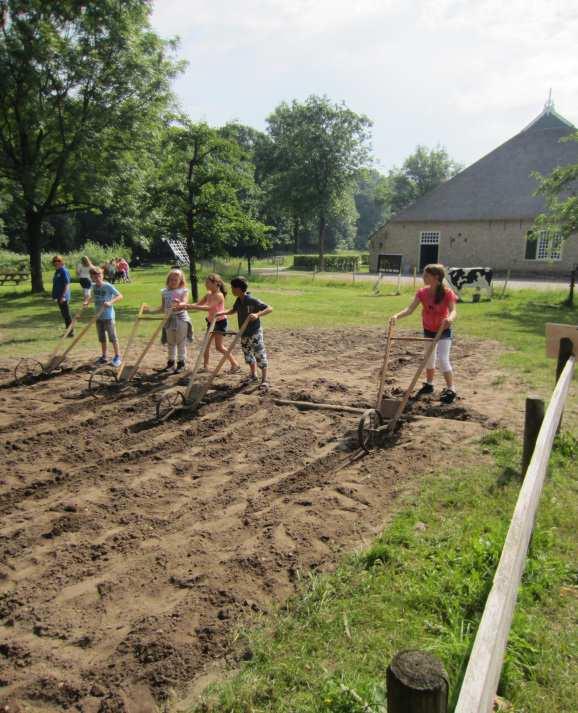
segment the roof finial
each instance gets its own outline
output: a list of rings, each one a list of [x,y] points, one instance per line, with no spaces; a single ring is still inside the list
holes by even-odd
[[[545,113],[548,113],[555,110],[554,103],[552,99],[552,90],[550,87],[549,91],[548,98],[544,106],[544,109]]]

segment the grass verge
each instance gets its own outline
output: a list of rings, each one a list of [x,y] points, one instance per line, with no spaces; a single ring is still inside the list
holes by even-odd
[[[385,711],[385,668],[396,652],[410,647],[431,651],[443,660],[449,674],[452,710],[520,486],[511,466],[519,461],[520,452],[512,432],[498,430],[483,438],[482,449],[493,454],[494,466],[440,473],[426,483],[420,496],[409,498],[390,526],[368,551],[348,558],[332,575],[308,575],[302,583],[301,591],[282,608],[240,633],[236,645],[240,658],[250,658],[231,681],[208,689],[194,713],[323,713],[364,713]],[[575,626],[578,573],[576,566],[575,523],[578,519],[578,442],[569,435],[558,440],[519,596],[499,693],[512,703],[511,713],[543,713],[547,710],[568,713],[575,711],[578,674]]]

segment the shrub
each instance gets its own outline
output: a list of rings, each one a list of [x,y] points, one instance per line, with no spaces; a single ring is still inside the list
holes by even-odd
[[[78,250],[63,254],[64,260],[69,270],[74,273],[76,267],[82,256],[87,255],[93,263],[99,265],[117,256],[123,256],[129,261],[132,255],[132,250],[121,244],[117,244],[110,246],[104,246],[89,241]],[[6,250],[0,250],[0,265],[4,268],[17,269],[23,262],[29,269],[29,258],[28,254],[17,253]],[[42,270],[47,271],[52,270],[52,258],[58,251],[42,252]]]
[[[359,256],[353,255],[325,255],[325,271],[332,272],[350,272],[359,268],[360,260]],[[319,269],[319,257],[316,255],[295,255],[293,265],[294,269],[309,270]]]

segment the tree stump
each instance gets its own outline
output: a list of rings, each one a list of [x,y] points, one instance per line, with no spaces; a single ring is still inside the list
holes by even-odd
[[[426,652],[409,650],[400,652],[396,655],[387,670],[387,691],[388,713],[447,713],[449,687],[447,674],[441,662],[433,655]]]

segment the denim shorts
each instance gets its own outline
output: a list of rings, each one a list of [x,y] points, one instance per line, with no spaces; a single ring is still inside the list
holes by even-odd
[[[450,327],[442,332],[440,339],[452,339],[452,331]],[[437,332],[424,329],[423,332],[423,336],[427,338],[434,339],[436,336]]]
[[[227,325],[228,323],[227,319],[223,319],[225,320],[216,321],[214,329],[214,332],[225,333],[227,329]],[[210,321],[206,318],[207,325],[207,329],[209,329],[210,325]]]

